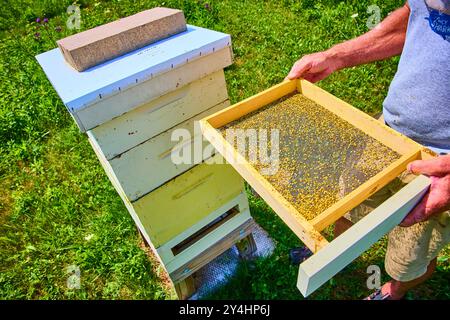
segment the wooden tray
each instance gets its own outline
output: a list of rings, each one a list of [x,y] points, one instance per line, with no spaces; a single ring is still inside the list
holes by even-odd
[[[402,220],[420,199],[429,187],[429,179],[424,177],[414,180],[414,184],[404,191],[389,205],[382,207],[389,209],[387,214],[378,214],[375,220],[366,221],[376,214],[371,214],[356,224],[340,237],[329,243],[320,232],[386,185],[406,169],[407,164],[414,160],[434,157],[434,153],[397,132],[366,114],[307,81],[302,79],[286,81],[201,120],[200,125],[204,136],[209,141],[271,207],[300,239],[316,254],[301,265],[298,285],[305,297],[358,256]],[[399,154],[400,158],[348,194],[310,221],[302,217],[292,205],[226,140],[218,129],[292,93],[299,93],[330,111],[339,117]],[[331,252],[344,259],[338,263],[330,256]],[[306,263],[312,259],[316,260],[311,268]],[[328,255],[323,257],[317,254],[323,251]],[[357,235],[351,230],[359,230]],[[345,243],[341,243],[343,239],[347,239]],[[303,267],[308,267],[306,272]]]

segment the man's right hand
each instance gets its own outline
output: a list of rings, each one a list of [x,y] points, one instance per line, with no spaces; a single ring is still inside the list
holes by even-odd
[[[313,83],[321,80],[327,77],[332,73],[338,70],[339,66],[338,59],[332,54],[328,51],[321,52],[310,54],[303,57],[294,64],[286,79],[290,79],[290,80],[302,77],[303,78]]]

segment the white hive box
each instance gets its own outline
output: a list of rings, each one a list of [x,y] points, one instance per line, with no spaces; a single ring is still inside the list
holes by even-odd
[[[36,57],[54,87],[82,132],[92,129],[145,103],[221,69],[232,63],[231,47],[231,40],[229,35],[214,31],[188,25],[187,31],[147,46],[82,72],[77,72],[66,63],[59,49],[55,49],[41,54]]]

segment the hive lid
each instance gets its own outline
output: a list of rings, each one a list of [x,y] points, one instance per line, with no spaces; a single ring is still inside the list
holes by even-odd
[[[153,77],[185,64],[197,58],[204,56],[231,45],[230,35],[194,26],[188,24],[187,31],[152,44],[82,72],[76,71],[66,63],[59,49],[54,49],[36,56],[36,58],[65,105],[72,114],[93,104],[99,100],[115,94],[121,90],[127,89]]]

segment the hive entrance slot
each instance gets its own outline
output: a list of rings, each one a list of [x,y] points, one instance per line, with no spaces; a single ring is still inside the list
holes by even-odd
[[[175,246],[171,249],[173,254],[176,256],[185,250],[205,236],[222,225],[229,220],[235,216],[240,213],[239,206],[240,205],[236,205],[220,216],[196,232],[192,235]]]

